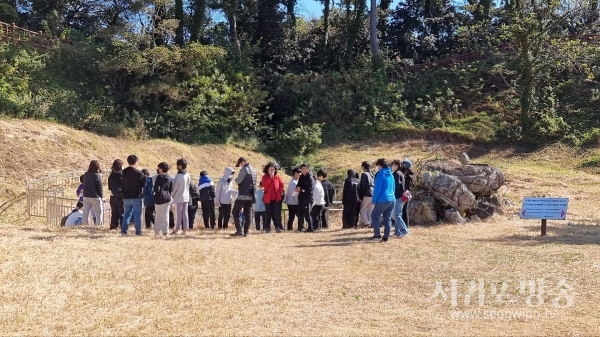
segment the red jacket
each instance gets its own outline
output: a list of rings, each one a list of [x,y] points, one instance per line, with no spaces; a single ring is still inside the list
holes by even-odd
[[[265,204],[271,203],[272,199],[278,202],[283,199],[282,195],[284,192],[284,185],[281,178],[277,173],[272,179],[269,174],[264,174],[261,180],[264,192],[263,200]]]

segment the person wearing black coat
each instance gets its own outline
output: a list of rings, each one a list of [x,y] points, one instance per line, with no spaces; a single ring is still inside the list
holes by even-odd
[[[360,204],[359,199],[359,187],[360,181],[356,178],[356,174],[354,170],[348,170],[347,172],[348,178],[344,181],[343,190],[342,200],[343,208],[343,213],[342,217],[343,229],[357,228],[357,218],[358,214],[357,210]]]
[[[296,189],[296,193],[298,193],[298,199],[299,203],[298,208],[298,231],[302,231],[304,227],[304,222],[307,221],[307,228],[305,232],[313,232],[315,231],[312,220],[310,215],[312,210],[313,196],[313,189],[316,183],[314,178],[310,170],[310,166],[305,162],[301,167],[302,174],[300,175]]]
[[[111,193],[110,199],[111,215],[110,230],[116,230],[122,225],[124,211],[123,196],[121,189],[122,185],[123,174],[122,173],[123,161],[117,158],[113,163],[111,173],[108,178],[108,187]]]
[[[335,189],[333,185],[327,178],[327,172],[324,170],[319,170],[317,173],[318,180],[321,182],[324,192],[325,199],[325,203],[323,211],[321,213],[321,218],[322,228],[329,228],[329,209],[333,204],[334,198],[336,193]]]
[[[103,219],[103,211],[102,202],[103,194],[102,181],[100,175],[101,171],[99,162],[95,160],[92,160],[89,165],[88,171],[84,174],[83,183],[85,187],[83,193],[83,206],[82,225],[89,225],[89,212],[93,209],[95,216],[95,225],[102,225]]]
[[[411,172],[412,163],[410,160],[405,158],[402,164],[401,172],[405,173],[404,174],[405,182],[405,190],[410,191],[411,189],[413,177],[414,175],[412,171]],[[408,207],[408,203],[404,203],[402,217],[407,227],[410,227],[409,222]]]

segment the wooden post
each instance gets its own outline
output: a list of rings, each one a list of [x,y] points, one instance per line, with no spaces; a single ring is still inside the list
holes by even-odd
[[[546,219],[542,219],[541,222],[541,236],[545,236],[547,232],[547,221]]]

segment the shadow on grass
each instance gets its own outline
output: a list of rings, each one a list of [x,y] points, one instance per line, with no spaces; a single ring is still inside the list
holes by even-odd
[[[295,248],[303,248],[326,247],[332,247],[349,246],[362,243],[376,243],[380,242],[371,240],[371,236],[368,235],[363,238],[338,238],[330,240],[317,240],[312,242],[315,244],[303,245],[299,245],[293,247]]]
[[[541,231],[539,226],[528,226],[526,227],[530,234],[512,235],[501,237],[486,239],[476,239],[476,241],[487,242],[495,242],[512,246],[531,246],[549,244],[582,245],[600,245],[600,226],[587,224],[569,223],[564,225],[554,226],[549,223],[547,229],[547,236],[540,236]]]

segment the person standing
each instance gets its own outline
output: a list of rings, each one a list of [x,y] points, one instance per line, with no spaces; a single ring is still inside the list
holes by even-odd
[[[189,191],[188,212],[188,216],[189,230],[193,230],[194,228],[196,216],[200,199],[200,193],[198,187],[190,180]]]
[[[217,187],[215,193],[216,207],[218,207],[218,229],[227,229],[229,223],[231,212],[232,205],[231,204],[232,200],[233,184],[234,169],[230,167],[226,167],[224,170],[224,174],[217,184]]]
[[[378,172],[375,178],[372,203],[374,205],[372,215],[372,225],[374,232],[373,240],[380,240],[384,242],[388,242],[391,229],[391,218],[394,208],[396,199],[394,194],[395,190],[395,184],[389,164],[384,158],[379,158],[376,163],[378,170]],[[383,214],[384,235],[381,238],[380,227],[380,218]]]
[[[313,191],[313,205],[310,213],[312,220],[313,226],[315,230],[319,230],[323,228],[322,219],[322,214],[324,210],[326,201],[325,200],[325,192],[323,187],[321,181],[317,179],[314,186]]]
[[[329,228],[329,207],[333,206],[333,202],[336,192],[334,187],[331,183],[327,178],[327,172],[324,170],[319,170],[317,173],[318,180],[320,181],[324,191],[325,204],[323,209],[321,213],[321,223],[323,228]]]
[[[145,223],[146,229],[151,229],[153,224],[155,224],[155,209],[153,193],[153,180],[148,170],[146,169],[142,169],[142,173],[145,175],[146,181],[143,192],[143,203],[145,208],[144,213]]]
[[[123,161],[119,159],[115,159],[112,165],[111,173],[108,178],[108,187],[111,194],[110,199],[111,215],[110,230],[116,230],[122,225],[123,219],[124,210],[122,189],[123,172]]]
[[[103,196],[102,181],[100,175],[101,171],[99,162],[96,160],[92,160],[89,165],[88,171],[84,175],[83,183],[85,187],[83,190],[83,206],[82,225],[89,225],[89,220],[90,210],[93,210],[93,214],[95,215],[94,225],[102,225],[103,219],[103,213],[102,200]]]
[[[175,205],[175,228],[171,234],[179,234],[181,229],[184,236],[189,229],[189,220],[188,205],[190,196],[189,193],[189,187],[191,183],[191,178],[187,171],[187,161],[182,158],[177,160],[177,166],[178,172],[173,181],[173,202]]]
[[[245,157],[240,157],[237,162],[236,167],[242,167],[235,181],[238,185],[238,194],[233,207],[232,213],[234,217],[234,223],[236,227],[236,233],[230,235],[232,236],[237,237],[247,236],[249,232],[251,213],[252,206],[254,202],[255,192],[255,188],[257,180],[257,173],[253,166],[252,167]],[[244,220],[243,229],[240,221],[240,214],[243,209]]]
[[[405,181],[405,189],[406,191],[410,191],[411,189],[413,177],[413,172],[411,171],[412,163],[409,158],[405,158],[402,164],[403,164],[401,170],[404,175]],[[409,225],[408,204],[408,203],[409,202],[405,203],[404,202],[402,217],[408,229]]]
[[[124,202],[124,216],[121,231],[122,236],[127,236],[128,228],[130,222],[133,216],[136,235],[142,235],[141,222],[143,189],[144,189],[146,182],[146,178],[142,172],[137,169],[138,159],[137,155],[130,155],[127,159],[128,167],[123,170],[123,177],[122,190]]]
[[[356,228],[357,208],[359,207],[359,197],[358,193],[359,185],[360,181],[356,178],[356,174],[354,170],[347,170],[347,178],[344,182],[342,199],[343,209],[342,221],[343,225],[342,229]]]
[[[169,214],[172,197],[172,178],[167,174],[170,168],[167,162],[162,162],[158,164],[158,175],[153,177],[153,199],[155,206],[155,213],[156,211],[154,230],[156,236],[160,236],[161,232],[163,236],[167,236],[169,228]]]
[[[408,229],[402,217],[403,208],[405,203],[403,200],[403,196],[405,191],[405,178],[403,173],[401,169],[403,165],[399,160],[393,160],[392,165],[393,176],[395,183],[395,203],[393,216],[395,224],[395,231],[394,235],[399,238],[401,238],[409,234]]]
[[[285,195],[284,190],[284,183],[277,171],[276,163],[270,162],[264,167],[263,172],[264,174],[261,181],[264,191],[263,200],[265,204],[266,211],[265,228],[265,232],[269,233],[271,229],[271,220],[274,224],[274,226],[277,233],[281,233],[283,229],[281,213],[283,197]]]
[[[298,199],[299,203],[298,208],[298,231],[302,231],[305,220],[307,223],[307,228],[305,232],[313,232],[315,231],[311,217],[312,206],[313,202],[313,189],[315,185],[314,177],[310,171],[310,166],[306,163],[301,164],[301,173],[295,190],[298,194]]]
[[[203,219],[204,224],[206,229],[210,228],[213,229],[215,228],[215,187],[213,182],[208,175],[208,171],[202,171],[200,174],[200,178],[198,187],[200,191],[200,200]]]
[[[261,220],[262,222],[262,228],[265,229],[266,223],[266,209],[264,201],[264,190],[261,181],[258,188],[255,193],[255,209],[254,213],[255,223],[255,227],[257,231],[261,231]]]
[[[373,206],[372,201],[374,185],[374,175],[371,169],[371,163],[364,161],[361,166],[363,172],[360,179],[359,192],[359,198],[361,203],[360,208],[360,214],[363,226],[366,227],[370,227],[372,224],[372,216]]]
[[[287,204],[289,216],[287,223],[287,230],[292,232],[293,228],[294,218],[296,218],[298,214],[298,194],[296,191],[298,180],[301,174],[301,170],[298,168],[294,168],[292,179],[288,185],[288,188],[286,193],[284,202]]]

